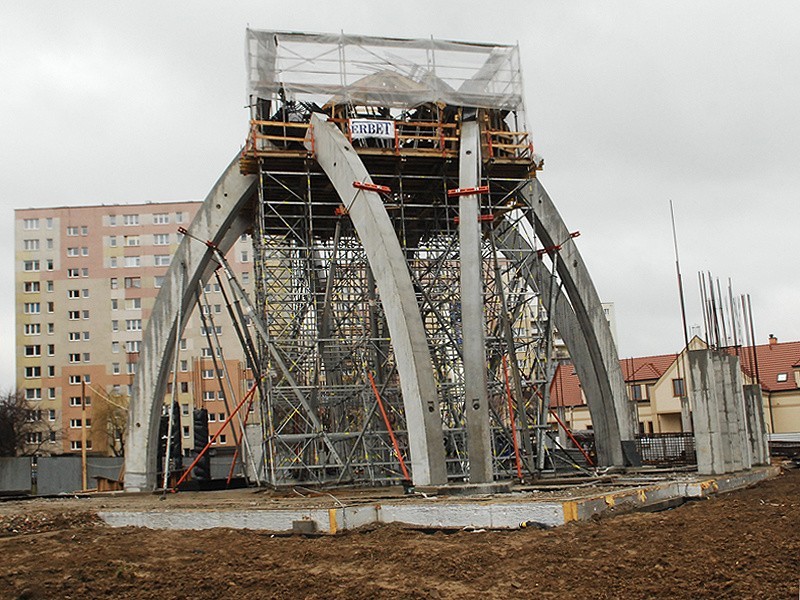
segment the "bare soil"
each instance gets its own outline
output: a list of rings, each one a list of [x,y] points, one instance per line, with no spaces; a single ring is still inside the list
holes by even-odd
[[[282,537],[260,532],[219,529],[204,531],[156,531],[134,528],[112,529],[101,524],[91,513],[70,508],[61,511],[22,502],[6,503],[0,513],[0,598],[166,598],[356,598],[755,598],[798,598],[800,579],[800,471],[791,471],[755,487],[662,512],[619,515],[545,531],[426,533],[390,525],[331,537]]]

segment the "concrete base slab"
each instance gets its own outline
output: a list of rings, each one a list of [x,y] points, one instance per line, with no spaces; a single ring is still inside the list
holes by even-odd
[[[511,481],[495,481],[497,482],[481,483],[450,484],[442,486],[415,486],[415,491],[428,495],[459,496],[470,496],[489,495],[509,493],[513,492],[513,485]]]
[[[347,506],[343,502],[332,508],[225,510],[190,509],[135,511],[110,510],[97,513],[101,519],[113,527],[133,526],[157,529],[193,529],[228,528],[272,531],[278,533],[290,533],[297,529],[298,520],[306,523],[304,529],[313,529],[320,533],[333,534],[369,525],[395,523],[423,529],[519,529],[523,523],[551,527],[588,519],[608,511],[629,511],[670,506],[682,499],[701,498],[750,486],[778,474],[779,467],[762,467],[714,478],[696,476],[631,487],[598,495],[566,500],[557,499],[549,500],[535,499],[518,492],[502,496],[485,498],[420,497],[388,499],[384,501]]]

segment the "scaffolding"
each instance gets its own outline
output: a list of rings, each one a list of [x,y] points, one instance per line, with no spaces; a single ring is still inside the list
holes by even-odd
[[[464,118],[477,118],[481,132],[481,216],[487,374],[494,476],[517,478],[540,469],[553,359],[548,309],[554,289],[538,290],[531,265],[548,258],[533,235],[533,215],[520,190],[541,166],[526,131],[518,50],[515,46],[258,31],[248,30],[247,49],[252,112],[250,130],[239,168],[258,177],[258,201],[253,218],[256,306],[268,331],[270,352],[263,341],[259,357],[264,475],[269,484],[334,483],[386,484],[407,479],[402,458],[408,451],[408,438],[396,363],[379,294],[365,253],[344,207],[315,159],[311,113],[322,113],[342,131],[366,166],[383,199],[406,260],[426,334],[436,385],[449,480],[463,480],[467,475],[457,195],[448,192],[458,188],[459,135]],[[505,247],[508,227],[520,233],[526,241],[523,249]]]

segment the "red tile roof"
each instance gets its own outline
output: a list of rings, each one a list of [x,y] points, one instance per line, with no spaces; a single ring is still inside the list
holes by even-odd
[[[756,347],[755,358],[757,358],[760,383],[763,389],[770,392],[793,390],[798,389],[794,375],[794,367],[800,364],[800,341],[760,345]],[[748,347],[738,349],[738,351],[744,372],[751,376],[755,372],[752,349]],[[786,373],[786,381],[778,382],[778,374]]]
[[[800,341],[755,346],[761,385],[765,391],[784,391],[798,389],[793,369],[800,364]],[[677,358],[676,354],[621,359],[620,363],[626,383],[658,380]],[[573,363],[562,363],[556,370],[551,387],[551,406],[580,406],[584,404],[579,381]],[[752,376],[753,370],[752,352],[750,348],[739,348],[738,352],[744,372]],[[778,374],[786,373],[786,381],[778,382]]]
[[[631,383],[658,380],[676,359],[677,354],[668,354],[643,357],[627,358],[619,361],[626,383]],[[551,386],[551,406],[579,406],[585,403],[581,393],[581,387],[573,363],[563,363],[557,367]]]

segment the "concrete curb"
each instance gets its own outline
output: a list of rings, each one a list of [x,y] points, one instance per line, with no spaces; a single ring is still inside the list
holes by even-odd
[[[779,467],[762,467],[714,478],[699,478],[689,481],[673,481],[636,487],[608,494],[566,501],[552,501],[492,499],[453,500],[434,498],[412,502],[386,502],[333,508],[225,510],[102,511],[97,514],[104,522],[113,527],[131,526],[158,529],[194,530],[216,528],[247,529],[289,533],[297,529],[296,522],[313,523],[310,528],[318,533],[333,534],[368,525],[398,523],[414,528],[435,529],[519,529],[522,523],[532,522],[544,527],[559,526],[570,522],[586,520],[609,511],[632,511],[682,498],[703,498],[749,486],[780,474]]]

